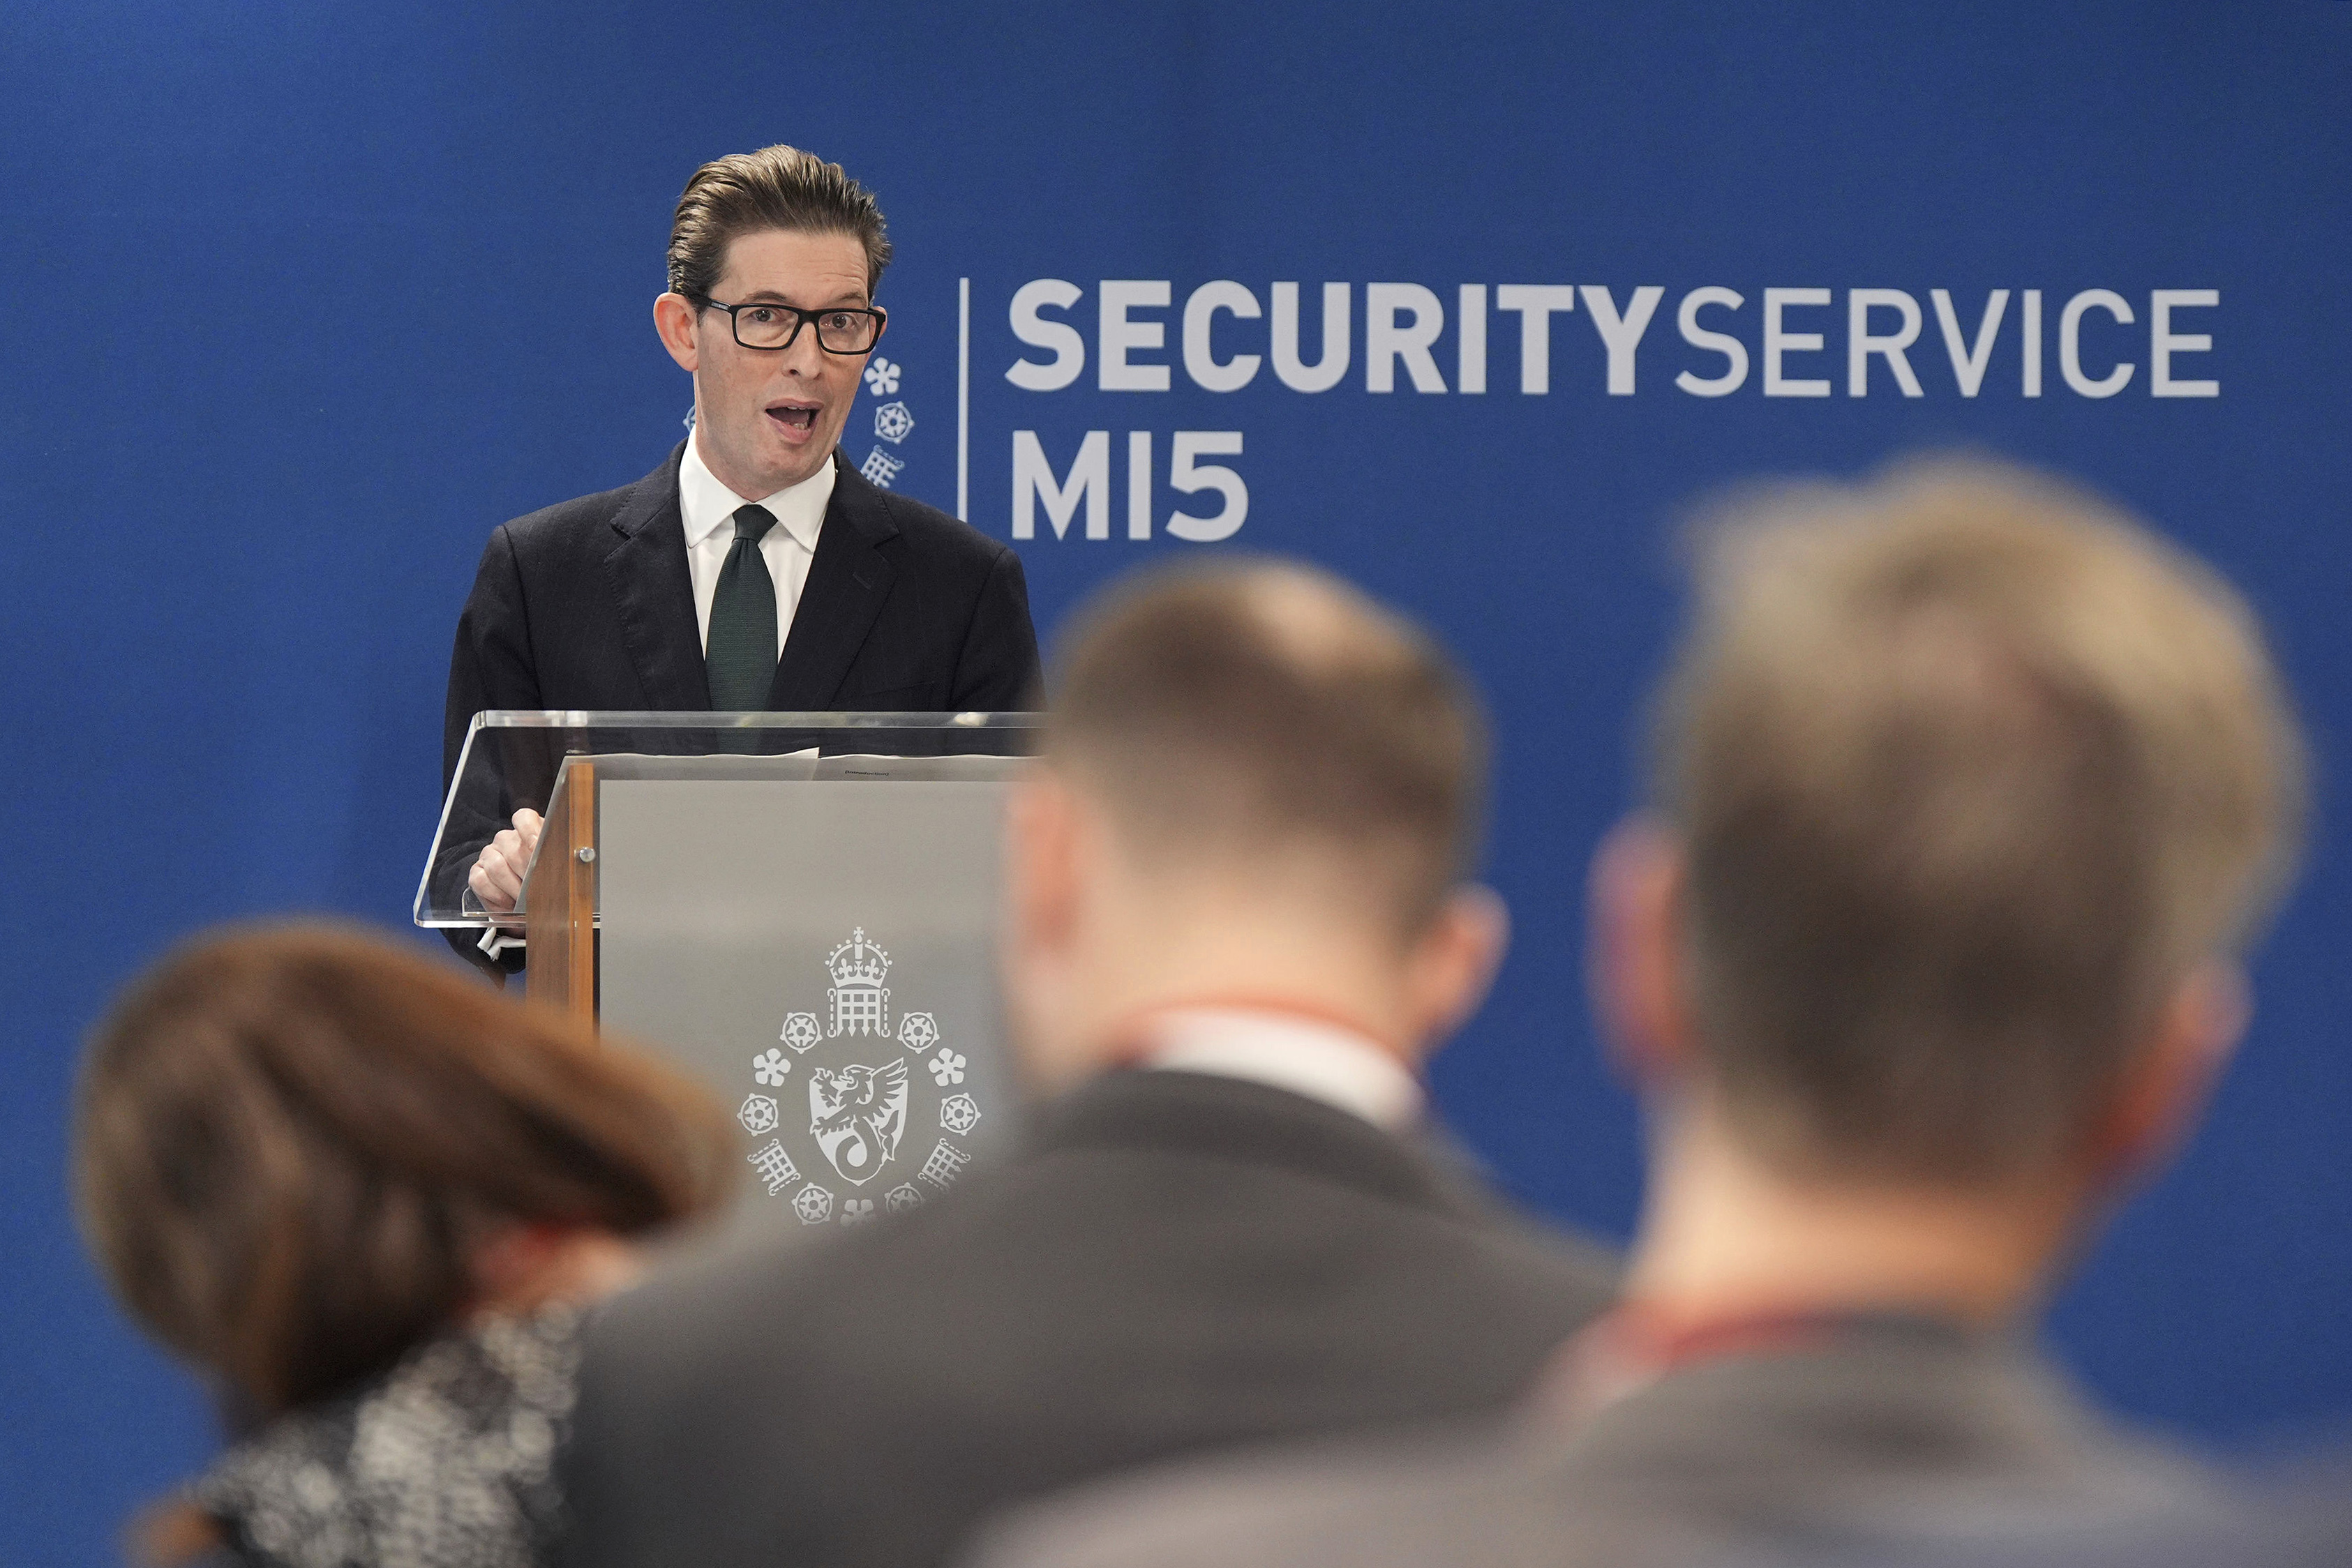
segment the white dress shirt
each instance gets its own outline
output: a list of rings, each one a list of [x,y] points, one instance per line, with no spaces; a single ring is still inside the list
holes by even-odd
[[[773,586],[777,608],[778,656],[782,653],[805,581],[835,481],[835,464],[829,458],[814,476],[757,501],[778,518],[759,544]],[[698,639],[706,649],[714,591],[721,570],[734,542],[733,513],[748,503],[712,474],[699,455],[698,436],[689,436],[679,468],[680,505],[698,621]]]
[[[829,458],[814,476],[760,500],[778,520],[761,538],[760,548],[772,583],[777,605],[777,653],[780,659],[805,581],[835,480],[835,464]],[[679,469],[680,503],[700,643],[706,650],[709,621],[718,579],[734,541],[733,513],[747,502],[717,478],[700,458],[698,438],[690,434]],[[485,931],[478,946],[495,959],[507,949],[527,946],[523,935],[494,925]]]
[[[1416,1077],[1393,1054],[1355,1030],[1304,1015],[1237,1007],[1206,1007],[1169,1010],[1151,1019],[1146,1029],[1152,1044],[1140,1059],[1146,1069],[1197,1072],[1259,1082],[1328,1104],[1391,1132],[1403,1130],[1421,1115],[1424,1096]]]

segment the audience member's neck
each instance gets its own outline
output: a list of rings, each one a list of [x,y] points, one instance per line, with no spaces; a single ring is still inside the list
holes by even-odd
[[[1784,1175],[1749,1155],[1710,1106],[1681,1104],[1660,1114],[1647,1206],[1628,1275],[1627,1298],[1689,1322],[1786,1312],[1895,1310],[1923,1312],[1988,1328],[2007,1323],[2033,1309],[2047,1273],[2073,1232],[2077,1198],[2062,1179],[1990,1193],[1922,1186],[1879,1185]]]
[[[476,1322],[496,1317],[526,1315],[560,1303],[586,1304],[632,1284],[643,1267],[637,1249],[627,1241],[598,1228],[511,1226],[495,1235],[475,1251],[477,1291],[466,1312],[467,1320]]]
[[[1096,980],[1076,1026],[1106,1057],[1134,1045],[1127,1036],[1152,1017],[1172,1009],[1202,1006],[1255,1007],[1344,1021],[1412,1067],[1420,1060],[1422,1041],[1414,1036],[1397,975],[1398,960],[1378,942],[1344,925],[1317,920],[1294,906],[1225,903],[1214,908],[1199,905],[1167,912],[1176,917],[1137,924],[1119,934],[1118,956],[1088,966]]]

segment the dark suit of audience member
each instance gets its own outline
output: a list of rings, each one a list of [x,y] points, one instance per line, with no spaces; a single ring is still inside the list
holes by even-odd
[[[1727,524],[1704,570],[1701,614],[1664,706],[1655,811],[1611,838],[1593,873],[1596,997],[1620,1057],[1646,1099],[1652,1186],[1621,1306],[1566,1345],[1523,1429],[1388,1458],[1307,1457],[1113,1487],[1003,1525],[982,1557],[989,1568],[1303,1568],[1307,1565],[1888,1562],[2158,1526],[2170,1511],[2222,1507],[2220,1484],[2200,1463],[2112,1427],[2025,1347],[2033,1309],[2131,1177],[2164,1161],[2233,1046],[2245,1012],[2238,953],[2284,880],[2303,799],[2302,745],[2248,613],[2225,587],[2130,523],[2045,482],[1998,467],[1931,465]]]
[[[1293,1456],[1276,1465],[1208,1467],[1105,1486],[1011,1525],[982,1557],[987,1568],[1199,1568],[1207,1564],[1474,1565],[1477,1568],[1769,1566],[1829,1560],[1887,1568],[2060,1564],[2186,1521],[2209,1528],[2225,1499],[2215,1479],[2190,1458],[2116,1434],[2055,1375],[2020,1345],[1929,1318],[1855,1319],[1802,1348],[1729,1356],[1682,1369],[1585,1418],[1559,1388],[1526,1430],[1505,1441],[1438,1440],[1375,1455]]]
[[[1491,894],[1457,886],[1480,783],[1475,718],[1433,649],[1339,586],[1301,572],[1262,568],[1181,580],[1114,603],[1072,654],[1045,770],[1014,801],[1007,976],[1026,1063],[1044,1084],[1076,1084],[1041,1113],[1018,1151],[926,1205],[810,1251],[738,1257],[656,1282],[614,1303],[590,1333],[574,1441],[562,1469],[577,1523],[564,1561],[578,1567],[663,1561],[908,1568],[942,1562],[977,1519],[1009,1503],[1150,1460],[1300,1435],[1370,1431],[1500,1410],[1522,1393],[1555,1344],[1606,1305],[1613,1278],[1604,1257],[1514,1220],[1427,1141],[1414,1063],[1482,995],[1502,936]]]
[[[2071,1520],[2056,1527],[1974,1531],[1961,1543],[1877,1555],[1871,1568],[2339,1568],[2352,1562],[2352,1469],[2340,1448],[2296,1453],[2233,1470],[2227,1491],[2217,1496],[2210,1488],[2185,1488],[2167,1505],[2125,1521]]]
[[[1411,1143],[1310,1098],[1261,1084],[1188,1071],[1117,1071],[1055,1106],[1019,1155],[867,1241],[803,1257],[755,1258],[646,1287],[614,1305],[594,1331],[574,1458],[564,1477],[580,1530],[570,1563],[937,1563],[975,1519],[1006,1502],[1152,1459],[1246,1442],[1494,1411],[1518,1395],[1558,1340],[1607,1304],[1605,1263],[1513,1222],[1465,1176]]]

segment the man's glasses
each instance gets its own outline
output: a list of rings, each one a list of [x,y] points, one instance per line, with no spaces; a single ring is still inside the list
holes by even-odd
[[[870,351],[881,334],[887,313],[877,308],[835,308],[818,311],[803,310],[789,305],[770,303],[728,305],[709,299],[706,306],[730,314],[736,341],[743,347],[761,350],[783,350],[793,344],[804,325],[814,323],[819,347],[827,353],[848,356]]]

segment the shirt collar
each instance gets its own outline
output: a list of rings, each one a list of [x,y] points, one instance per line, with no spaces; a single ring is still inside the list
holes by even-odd
[[[1240,1007],[1201,1007],[1174,1009],[1154,1015],[1147,1026],[1150,1045],[1139,1055],[1146,1069],[1198,1072],[1258,1082],[1328,1104],[1389,1131],[1402,1130],[1421,1114],[1424,1096],[1412,1073],[1391,1053],[1357,1031],[1311,1016]]]
[[[732,515],[747,502],[712,474],[699,455],[698,435],[689,433],[679,471],[679,498],[688,549],[696,549],[723,526],[731,526]],[[804,549],[813,554],[835,482],[836,469],[831,456],[811,478],[757,500],[778,518],[778,525]]]

